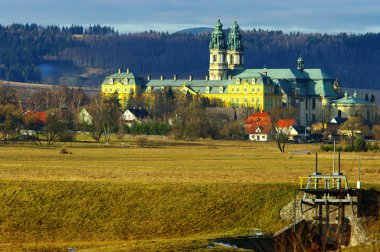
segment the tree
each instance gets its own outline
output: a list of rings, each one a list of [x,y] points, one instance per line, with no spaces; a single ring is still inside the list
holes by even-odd
[[[369,101],[369,98],[368,93],[366,93],[365,98],[366,101]]]
[[[121,114],[120,107],[118,103],[117,97],[104,98],[100,96],[95,96],[87,109],[92,118],[92,122],[84,124],[84,126],[94,140],[98,142],[103,134],[105,138],[106,143],[109,141],[111,132],[115,132],[117,131]]]
[[[17,105],[18,102],[17,97],[17,92],[15,88],[13,88],[9,85],[0,85],[0,104],[4,105],[6,104],[10,104]]]
[[[376,101],[376,99],[373,93],[370,98],[370,102],[373,103],[377,102]]]
[[[65,122],[61,120],[61,116],[59,115],[59,111],[53,111],[48,114],[47,119],[47,123],[44,129],[44,131],[46,135],[46,139],[47,145],[53,145],[57,140],[60,134],[62,134],[67,130]]]
[[[0,130],[2,138],[3,143],[5,144],[11,135],[18,132],[23,124],[23,120],[22,115],[15,105],[11,104],[7,104],[5,105],[0,105]]]
[[[207,118],[206,111],[201,105],[200,101],[197,99],[191,100],[193,101],[188,101],[185,96],[181,96],[177,104],[177,108],[174,113],[176,117],[174,122],[173,129],[174,134],[177,138],[182,139],[188,139],[193,140],[200,137],[208,137],[210,132],[210,124]]]
[[[369,135],[370,131],[368,125],[365,124],[365,120],[362,118],[357,116],[353,116],[349,118],[338,128],[342,132],[347,132],[346,135],[348,135],[351,143],[351,148],[353,151],[354,147],[354,140],[356,136],[356,135],[360,134],[361,135]]]
[[[271,129],[269,134],[271,139],[273,139],[277,144],[277,146],[282,153],[284,153],[286,144],[288,142],[290,135],[290,130],[287,128],[277,128],[273,125]]]

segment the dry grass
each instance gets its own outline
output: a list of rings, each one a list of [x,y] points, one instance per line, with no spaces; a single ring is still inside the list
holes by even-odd
[[[174,250],[205,249],[208,243],[207,239],[213,237],[247,235],[256,227],[270,234],[287,224],[279,219],[279,209],[290,200],[297,185],[299,176],[307,176],[314,171],[314,152],[320,147],[316,145],[289,145],[289,151],[310,150],[311,155],[292,155],[292,159],[288,158],[289,154],[281,154],[272,143],[260,143],[217,141],[183,142],[164,140],[149,140],[149,147],[139,148],[134,139],[106,144],[86,143],[60,144],[50,148],[35,147],[27,145],[0,146],[0,210],[0,250],[22,251],[39,250],[63,250],[71,246],[86,251]],[[361,153],[363,183],[379,185],[380,175],[377,171],[380,163],[380,157],[373,153]],[[349,176],[351,183],[355,183],[357,175],[357,153],[343,153],[342,158],[342,171]],[[320,153],[319,158],[320,172],[331,172],[332,153]],[[68,155],[58,154],[63,147],[74,154]]]
[[[99,181],[150,183],[170,182],[211,183],[287,183],[297,184],[299,176],[307,176],[314,171],[315,154],[307,155],[292,155],[292,159],[288,159],[288,154],[282,154],[271,144],[237,142],[219,142],[181,143],[173,142],[157,143],[155,148],[140,148],[133,143],[108,145],[100,144],[73,144],[63,146],[74,154],[70,155],[59,155],[62,146],[58,145],[52,148],[42,148],[23,146],[0,146],[0,178],[7,180],[44,180]],[[362,179],[364,183],[374,184],[379,183],[380,179],[379,169],[380,157],[377,153],[361,153]],[[357,166],[358,155],[354,153],[343,153],[341,164],[343,173],[349,176],[351,183],[356,183],[358,173]],[[332,153],[320,153],[319,158],[319,170],[325,173],[332,171]],[[307,145],[289,145],[290,151],[305,148],[313,152],[317,150],[319,146]]]

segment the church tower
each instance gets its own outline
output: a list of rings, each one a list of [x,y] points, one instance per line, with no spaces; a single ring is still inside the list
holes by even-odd
[[[236,19],[235,20],[228,36],[228,40],[227,44],[228,46],[227,55],[228,69],[243,69],[244,59],[244,52],[243,46],[241,42],[241,38],[240,29]]]
[[[226,43],[224,34],[222,29],[222,25],[219,18],[212,33],[211,40],[209,45],[210,53],[210,59],[209,76],[210,80],[221,80],[227,78],[227,72],[228,68],[226,56]]]

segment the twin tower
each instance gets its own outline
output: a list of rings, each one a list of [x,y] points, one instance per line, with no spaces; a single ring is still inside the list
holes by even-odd
[[[227,79],[228,70],[243,69],[244,59],[244,53],[243,46],[241,42],[241,37],[239,25],[238,25],[236,19],[231,28],[226,42],[224,33],[222,28],[223,26],[220,21],[219,17],[212,34],[211,39],[209,46],[210,52],[210,59],[209,76],[210,80],[218,80]]]

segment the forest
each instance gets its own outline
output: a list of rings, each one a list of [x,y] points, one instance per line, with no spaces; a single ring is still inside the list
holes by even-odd
[[[68,27],[50,26],[39,26],[35,24],[15,24],[6,26],[0,26],[0,79],[13,81],[30,82],[43,82],[39,65],[45,62],[52,64],[56,62],[64,62],[79,68],[97,68],[104,69],[105,73],[110,73],[119,68],[129,68],[138,75],[145,76],[149,74],[156,78],[160,75],[171,76],[176,73],[179,78],[186,78],[190,74],[198,78],[203,78],[208,72],[209,53],[208,48],[210,33],[206,32],[197,34],[185,33],[175,33],[171,34],[163,32],[147,31],[139,33],[127,34],[120,33],[111,27],[96,25],[86,27],[79,25],[73,25]],[[357,88],[380,89],[380,85],[377,79],[377,74],[380,70],[380,34],[371,33],[359,34],[326,34],[314,33],[308,34],[299,32],[285,33],[281,31],[270,31],[258,29],[242,31],[243,42],[245,49],[245,68],[295,68],[297,59],[301,54],[304,59],[306,68],[321,68],[335,78],[339,78],[343,86]],[[98,77],[96,86],[102,81],[104,75]]]

